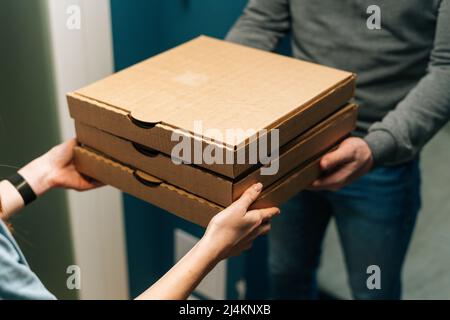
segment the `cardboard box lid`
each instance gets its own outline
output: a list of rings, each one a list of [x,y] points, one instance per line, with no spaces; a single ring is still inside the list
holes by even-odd
[[[213,140],[235,150],[256,136],[248,133],[239,137],[227,135],[227,129],[259,130],[276,128],[278,124],[292,116],[307,105],[345,85],[354,88],[355,75],[350,73],[247,47],[202,36],[140,63],[68,95],[74,99],[86,100],[108,110],[128,114],[134,123],[146,127],[161,125],[175,129],[185,130],[194,135]],[[218,129],[222,134],[221,142],[215,134],[208,135],[204,130],[211,128]],[[201,133],[195,125],[196,121],[202,121]]]
[[[210,171],[191,165],[175,165],[170,157],[161,154],[149,155],[133,142],[121,138],[92,127],[76,122],[76,130],[79,143],[88,149],[92,149],[109,157],[147,173],[157,178],[208,200],[222,206],[228,206],[235,200],[251,185],[259,181],[268,187],[293,169],[313,158],[337,143],[355,129],[357,113],[357,105],[349,104],[313,128],[293,140],[281,148],[279,158],[273,160],[272,164],[279,170],[272,175],[263,175],[261,166],[257,166],[237,179],[233,180],[214,174]]]

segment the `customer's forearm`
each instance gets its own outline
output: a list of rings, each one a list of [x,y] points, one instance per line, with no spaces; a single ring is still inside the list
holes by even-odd
[[[206,275],[213,269],[219,260],[219,253],[211,247],[210,242],[206,241],[203,238],[198,244],[155,284],[137,298],[137,300],[182,300],[187,299],[192,292]]]

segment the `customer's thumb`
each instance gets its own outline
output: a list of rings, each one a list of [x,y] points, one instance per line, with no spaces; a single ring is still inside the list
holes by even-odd
[[[261,183],[257,183],[245,191],[243,195],[236,201],[234,205],[238,205],[240,208],[244,210],[243,214],[245,214],[246,210],[250,207],[260,194],[263,188],[263,186]]]

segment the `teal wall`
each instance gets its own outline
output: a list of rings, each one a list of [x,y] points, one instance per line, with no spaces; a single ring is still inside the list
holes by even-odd
[[[130,65],[180,44],[197,36],[203,34],[219,38],[223,38],[242,11],[248,0],[219,1],[205,0],[111,0],[111,6],[113,27],[114,49],[116,69],[120,70]]]
[[[60,141],[52,69],[45,5],[45,0],[2,0],[0,4],[0,38],[2,43],[0,57],[0,177],[6,177],[17,170],[8,166],[20,167],[58,143]],[[68,265],[74,264],[65,194],[61,191],[53,191],[26,208],[13,222],[16,237],[32,268],[51,292],[59,298],[68,299],[77,298],[77,292],[66,289],[66,269]]]

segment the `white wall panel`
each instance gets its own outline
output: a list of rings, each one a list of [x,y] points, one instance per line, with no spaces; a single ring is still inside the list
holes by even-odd
[[[113,57],[110,6],[109,0],[46,0],[47,4],[54,68],[54,73],[59,111],[60,126],[64,140],[75,136],[73,122],[70,118],[65,97],[66,93],[80,88],[113,72]],[[68,197],[75,258],[77,265],[81,267],[82,285],[80,293],[80,299],[128,299],[128,287],[126,253],[122,201],[120,192],[108,187],[99,190],[83,193],[69,192]],[[67,26],[67,22],[70,16],[66,9],[74,5],[80,9],[81,17],[80,29],[70,30]]]

